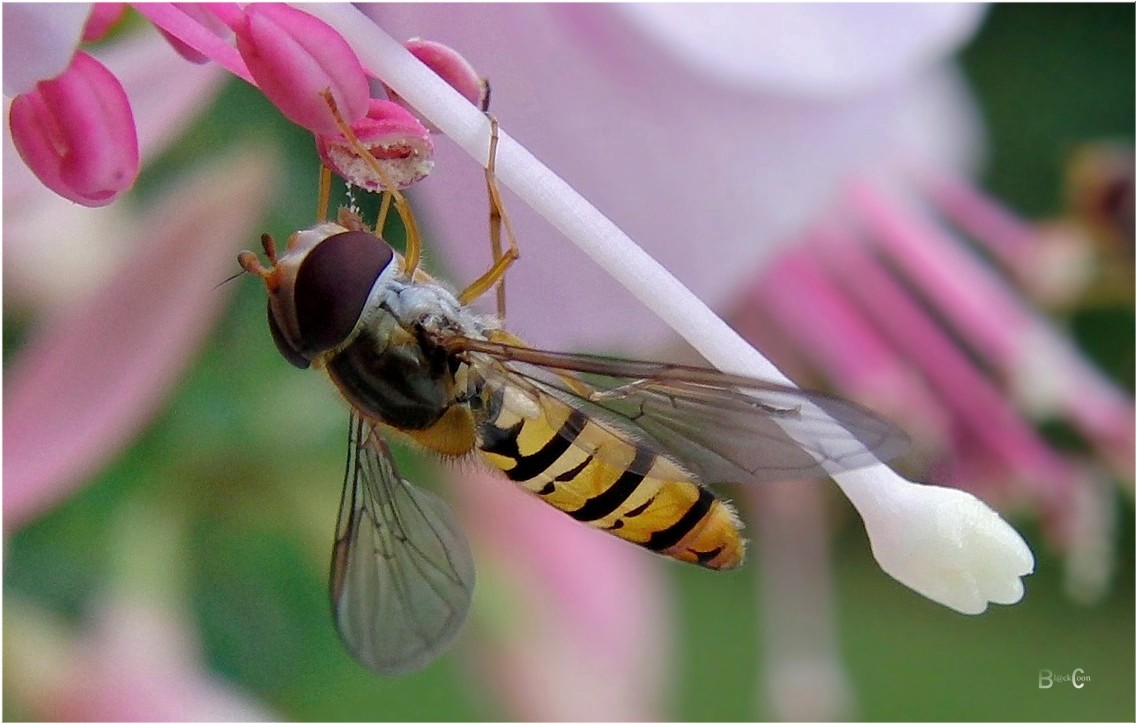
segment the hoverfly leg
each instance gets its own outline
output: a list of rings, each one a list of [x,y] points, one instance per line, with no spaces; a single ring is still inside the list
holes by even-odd
[[[505,211],[495,173],[497,147],[499,138],[498,122],[492,114],[485,113],[489,120],[491,133],[488,158],[485,170],[485,175],[489,205],[489,225],[491,248],[494,261],[490,269],[461,292],[459,298],[465,305],[480,296],[497,284],[497,307],[499,316],[504,320],[506,312],[504,275],[509,266],[519,258],[519,251],[514,232],[508,216]],[[503,226],[509,243],[509,248],[503,251],[501,237]]]
[[[328,167],[321,164],[318,191],[318,205],[316,218],[319,220],[326,220],[330,201],[330,194],[332,177],[331,176],[331,171]]]
[[[514,232],[508,216],[505,211],[496,178],[496,156],[499,139],[499,123],[494,115],[486,113],[491,125],[491,135],[490,146],[485,174],[489,204],[489,224],[492,250],[495,262],[502,257],[501,242],[501,231],[504,226],[510,247],[508,254],[514,261],[520,256]],[[504,319],[506,314],[505,299],[505,283],[504,278],[498,286],[497,299],[499,316]]]
[[[359,140],[340,114],[330,90],[324,90],[321,94],[342,134],[353,150],[381,180],[385,195],[389,196],[404,224],[406,232],[406,249],[404,255],[404,267],[406,275],[413,277],[421,256],[421,240],[413,213],[405,197],[381,165]],[[382,229],[378,226],[375,233],[380,234]],[[381,221],[385,218],[386,212],[381,213]]]
[[[388,192],[384,191],[382,195],[381,203],[375,225],[375,234],[381,238],[386,238],[383,234],[387,217],[389,213],[392,201],[392,196]]]
[[[518,257],[516,250],[508,249],[504,255],[497,259],[491,268],[459,293],[458,299],[461,304],[466,305],[479,297],[504,278],[504,274]],[[504,293],[499,288],[499,314],[504,314]]]
[[[492,256],[495,265],[503,257],[501,244],[502,212],[500,202],[497,196],[495,173],[496,157],[496,148],[498,140],[498,127],[495,116],[485,113],[491,124],[491,136],[487,164],[484,170],[489,208],[488,217],[489,232]],[[505,284],[503,279],[497,286],[497,306],[499,318],[505,319]]]

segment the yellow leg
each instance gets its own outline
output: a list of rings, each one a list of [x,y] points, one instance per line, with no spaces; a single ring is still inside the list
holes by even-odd
[[[379,178],[386,192],[390,197],[404,223],[406,231],[406,250],[404,255],[405,273],[412,277],[421,257],[421,242],[414,216],[406,199],[376,159],[361,143],[339,113],[338,108],[330,91],[326,90],[322,94],[337,125],[354,152],[363,159]]]
[[[391,204],[391,195],[385,191],[382,196],[381,204],[375,225],[375,235],[385,238],[383,234],[387,216],[389,212]]]
[[[518,257],[517,249],[511,248],[500,257],[489,270],[461,291],[457,298],[463,304],[468,304],[482,295],[503,279],[506,271]],[[499,308],[499,312],[504,311]]]
[[[331,171],[325,166],[321,165],[320,170],[320,174],[318,196],[318,206],[316,218],[321,221],[325,220],[329,217],[327,216],[330,196],[331,180]]]
[[[459,300],[467,304],[481,295],[497,284],[497,304],[499,317],[505,318],[505,293],[504,274],[511,264],[519,258],[519,251],[514,233],[508,216],[505,212],[495,174],[496,156],[498,140],[498,123],[495,117],[487,113],[491,126],[491,134],[489,152],[485,175],[489,205],[489,225],[491,248],[494,261],[490,269],[461,292]],[[503,225],[509,242],[509,249],[503,252],[501,240],[501,232]]]
[[[496,148],[498,140],[498,126],[495,118],[491,115],[487,114],[491,124],[491,135],[490,146],[485,174],[489,207],[489,226],[491,249],[495,266],[503,256],[501,242],[502,215],[500,203],[496,202],[496,179],[494,175],[496,162]],[[505,319],[505,285],[504,280],[497,286],[497,300],[498,314],[500,318]]]

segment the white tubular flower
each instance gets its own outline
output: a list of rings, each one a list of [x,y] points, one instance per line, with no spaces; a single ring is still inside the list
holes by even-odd
[[[882,465],[868,470],[840,474],[834,478],[863,518],[874,555],[882,569],[902,583],[928,598],[962,613],[975,615],[986,610],[988,603],[1013,604],[1021,599],[1024,591],[1021,578],[1034,570],[1034,557],[1022,537],[994,511],[972,494],[958,489],[916,484],[906,480]]]

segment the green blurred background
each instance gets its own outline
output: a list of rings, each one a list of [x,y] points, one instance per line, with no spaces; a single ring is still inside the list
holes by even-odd
[[[70,501],[6,541],[4,596],[16,593],[75,620],[108,579],[164,584],[167,594],[188,602],[211,666],[286,717],[300,719],[481,720],[508,716],[470,686],[461,656],[447,656],[422,674],[381,680],[357,666],[344,652],[330,624],[326,591],[327,554],[338,502],[345,424],[341,408],[320,376],[299,374],[279,360],[266,335],[262,288],[238,283],[231,306],[165,411],[129,450]],[[1132,500],[1127,493],[1120,507],[1117,574],[1107,597],[1090,606],[1076,604],[1063,593],[1061,560],[1030,521],[1011,520],[1027,537],[1039,559],[1022,604],[966,618],[921,598],[882,573],[869,554],[863,530],[846,502],[837,503],[835,604],[844,661],[855,688],[858,717],[874,720],[1132,720],[1134,716],[1134,533]],[[991,165],[983,181],[990,191],[1030,218],[1053,216],[1061,210],[1062,168],[1069,152],[1082,142],[1116,138],[1132,144],[1134,128],[1134,6],[997,5],[962,58],[990,130]],[[734,575],[712,576],[680,566],[666,566],[678,604],[681,663],[671,716],[691,720],[754,720],[765,713],[755,693],[760,661],[759,638],[754,563]],[[203,154],[218,152],[218,138],[232,145],[271,137],[288,149],[289,164],[265,228],[282,231],[309,224],[313,202],[311,141],[240,83],[234,82],[188,137],[144,175],[141,199]],[[1134,310],[1129,306],[1077,313],[1066,323],[1084,348],[1129,390],[1133,386]],[[1085,688],[1038,689],[1039,669],[1065,673],[1079,667],[1093,679]],[[5,319],[5,363],[23,332]],[[5,697],[4,718],[23,718]],[[405,470],[419,466],[414,456],[399,453]]]

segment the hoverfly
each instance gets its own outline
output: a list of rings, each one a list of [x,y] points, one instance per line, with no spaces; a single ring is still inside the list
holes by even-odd
[[[422,669],[457,637],[469,609],[475,575],[471,552],[449,505],[400,477],[383,434],[395,433],[447,458],[478,457],[531,493],[583,523],[660,554],[713,569],[736,568],[744,558],[742,526],[730,503],[716,496],[704,483],[818,477],[900,455],[908,441],[893,425],[851,402],[706,368],[531,349],[503,328],[501,317],[476,313],[468,303],[500,282],[517,249],[507,224],[513,251],[502,255],[493,219],[502,217],[492,174],[495,126],[487,175],[496,261],[492,269],[457,295],[417,266],[419,238],[409,233],[406,256],[400,255],[352,211],[293,234],[282,254],[269,234],[261,237],[269,266],[248,250],[238,257],[243,270],[262,277],[268,292],[268,323],[276,348],[293,366],[323,369],[351,408],[347,467],[332,559],[330,589],[337,629],[357,660],[385,675]]]

